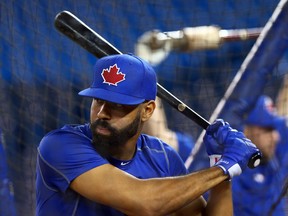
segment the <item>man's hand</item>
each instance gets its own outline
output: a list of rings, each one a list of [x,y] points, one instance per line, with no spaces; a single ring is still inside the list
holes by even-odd
[[[219,161],[223,154],[224,146],[219,144],[215,138],[209,134],[208,133],[208,128],[207,131],[204,137],[204,143],[206,147],[206,151],[209,157],[210,161],[210,167],[214,166],[216,163],[217,162]],[[213,124],[210,125],[209,130],[214,131],[215,129],[216,131],[219,126],[225,126],[228,124],[222,121],[218,121]]]
[[[243,133],[231,128],[229,124],[220,119],[218,119],[206,129],[206,133],[203,140],[206,146],[207,152],[210,158],[210,164],[212,155],[222,155],[220,159],[214,165],[219,167],[231,178],[234,176],[240,175],[247,166],[249,160],[252,155],[260,151],[250,140],[245,137]]]

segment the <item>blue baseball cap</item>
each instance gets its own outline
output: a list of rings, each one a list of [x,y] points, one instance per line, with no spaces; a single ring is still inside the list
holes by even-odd
[[[116,55],[112,55],[101,58],[97,61],[94,67],[94,78],[92,86],[79,92],[79,95],[89,97],[96,98],[115,103],[127,105],[136,105],[148,100],[155,100],[157,92],[157,80],[155,71],[149,63],[134,55],[130,54],[120,54]]]
[[[254,107],[249,114],[247,118],[245,123],[248,125],[254,125],[264,127],[276,128],[277,123],[281,118],[281,117],[277,115],[276,109],[273,102],[271,98],[265,95],[261,95],[258,99]]]

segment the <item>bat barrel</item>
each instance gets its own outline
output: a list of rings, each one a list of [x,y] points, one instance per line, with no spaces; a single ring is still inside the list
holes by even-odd
[[[90,28],[84,23],[79,19],[71,13],[67,11],[62,11],[55,16],[54,24],[57,30],[65,35],[85,49],[98,58],[114,54],[123,54],[113,46],[106,40],[97,33]]]

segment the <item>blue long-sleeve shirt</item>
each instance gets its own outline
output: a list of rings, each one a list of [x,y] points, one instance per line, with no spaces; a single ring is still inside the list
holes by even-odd
[[[111,158],[107,160],[99,155],[91,143],[92,137],[89,125],[70,126],[66,126],[62,129],[56,130],[46,135],[42,140],[38,149],[38,157],[36,173],[37,175],[36,182],[37,216],[42,216],[83,215],[87,216],[92,215],[107,215],[114,216],[123,215],[122,213],[110,207],[89,200],[81,196],[69,188],[71,181],[83,173],[98,166],[109,163],[130,174],[138,178],[143,179],[158,177],[176,176],[186,174],[187,171],[181,158],[172,147],[158,139],[147,135],[142,135],[138,138],[136,153],[131,161],[122,161]]]

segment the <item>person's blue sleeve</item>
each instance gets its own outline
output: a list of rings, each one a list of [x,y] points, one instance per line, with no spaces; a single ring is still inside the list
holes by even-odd
[[[169,176],[178,176],[188,174],[188,171],[185,166],[183,161],[180,156],[175,150],[174,148],[173,148],[169,145],[165,143],[164,142],[165,150],[167,155],[168,161],[169,172]]]
[[[178,153],[184,162],[188,158],[194,146],[194,141],[192,137],[186,134],[180,133],[181,132],[176,132],[177,139],[178,143]]]
[[[73,179],[87,171],[101,165],[109,163],[104,159],[96,152],[91,143],[91,140],[80,135],[74,133],[63,131],[59,131],[55,133],[51,133],[43,138],[39,146],[38,151],[39,152],[38,161],[39,170],[41,170],[41,174],[43,179],[48,186],[57,190],[65,191]]]

